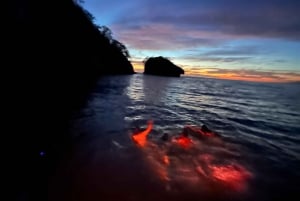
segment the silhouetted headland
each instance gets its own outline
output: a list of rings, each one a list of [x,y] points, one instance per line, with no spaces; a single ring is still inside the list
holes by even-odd
[[[6,43],[2,63],[6,71],[5,77],[7,78],[5,85],[7,89],[2,95],[8,103],[4,106],[9,109],[6,113],[2,112],[5,121],[3,129],[5,134],[9,139],[7,146],[10,150],[7,150],[10,169],[13,173],[10,178],[11,188],[16,192],[11,195],[27,200],[43,200],[46,177],[53,166],[55,161],[63,155],[62,149],[66,149],[67,144],[71,142],[68,132],[68,122],[73,112],[84,104],[88,93],[95,85],[100,76],[110,74],[134,74],[133,68],[128,59],[129,54],[125,46],[120,42],[112,38],[110,30],[104,26],[98,26],[93,23],[92,16],[73,0],[49,1],[27,0],[13,0],[9,11],[11,15],[4,19],[9,23],[7,28],[3,27],[3,31],[7,32]]]
[[[171,61],[166,58],[160,56],[158,57],[151,57],[147,59],[146,60],[144,63],[145,67],[144,68],[144,74],[156,75],[163,76],[167,76],[180,77],[181,74],[184,74],[184,70],[181,68],[172,63]]]

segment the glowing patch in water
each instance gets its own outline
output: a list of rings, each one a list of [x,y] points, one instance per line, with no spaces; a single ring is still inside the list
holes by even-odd
[[[176,139],[176,143],[183,148],[187,149],[188,148],[192,145],[192,140],[190,138],[183,136],[181,136]]]
[[[235,190],[241,191],[245,190],[246,186],[246,180],[251,177],[251,173],[249,172],[244,168],[240,166],[235,165],[231,165],[217,166],[213,165],[211,166],[210,166],[212,173],[211,173],[213,178],[222,182]]]
[[[146,145],[147,141],[147,136],[150,132],[152,129],[153,125],[153,121],[148,121],[148,125],[146,129],[147,130],[145,130],[133,135],[132,136],[133,141],[141,147],[144,147]]]
[[[169,165],[170,164],[169,157],[166,155],[164,155],[163,160],[166,165]]]
[[[200,185],[204,192],[210,193],[214,191],[215,187],[232,191],[244,193],[247,188],[248,181],[253,175],[245,168],[234,161],[228,163],[231,159],[231,155],[224,155],[226,149],[222,145],[224,144],[213,144],[206,143],[205,138],[195,137],[193,134],[204,136],[198,132],[208,132],[195,128],[192,130],[187,129],[178,137],[173,138],[162,146],[154,140],[147,141],[147,136],[150,132],[153,126],[153,122],[149,121],[146,130],[139,132],[136,134],[132,135],[132,139],[139,147],[143,148],[143,153],[145,153],[147,164],[153,172],[166,186],[170,190],[180,188],[198,192]],[[211,132],[206,136],[219,136]],[[185,148],[184,152],[181,148]],[[213,183],[215,185],[209,185]]]
[[[210,154],[201,154],[200,157],[201,160],[208,164],[209,163],[211,163],[214,159],[214,157]]]

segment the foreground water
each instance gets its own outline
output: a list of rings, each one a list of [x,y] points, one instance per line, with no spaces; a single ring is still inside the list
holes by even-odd
[[[71,123],[71,132],[74,142],[73,148],[57,169],[49,185],[49,200],[237,200],[264,200],[289,199],[293,196],[299,196],[300,181],[300,85],[295,83],[287,84],[269,84],[186,77],[178,78],[155,77],[138,74],[131,76],[117,76],[101,78],[97,86],[90,95],[88,103],[75,115]],[[159,138],[165,133],[175,136],[179,134],[185,125],[193,125],[200,126],[204,124],[220,135],[220,137],[206,140],[199,140],[193,137],[193,147],[186,149],[181,148],[169,142],[165,143]],[[148,119],[154,120],[154,128],[149,137],[148,146],[143,148],[137,147],[132,141],[130,136],[136,126],[145,127]]]

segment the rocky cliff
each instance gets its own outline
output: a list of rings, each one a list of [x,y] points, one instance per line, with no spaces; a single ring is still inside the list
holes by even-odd
[[[147,59],[144,63],[145,67],[144,68],[144,74],[158,75],[163,76],[171,76],[178,77],[182,74],[184,74],[184,70],[181,68],[177,66],[167,59],[163,57],[159,56],[161,57],[152,57]]]
[[[23,195],[20,191],[27,190],[31,184],[39,187],[32,191],[39,201],[43,199],[38,194],[45,195],[40,188],[45,187],[43,183],[48,171],[57,159],[62,155],[61,148],[65,146],[69,139],[67,132],[68,128],[68,123],[73,111],[85,103],[86,96],[94,86],[99,76],[110,74],[133,74],[133,68],[127,57],[124,47],[121,43],[108,37],[103,31],[93,23],[89,14],[72,0],[51,1],[31,0],[11,0],[7,8],[10,14],[4,20],[5,22],[2,27],[5,41],[2,59],[2,76],[6,78],[4,83],[5,89],[2,93],[6,110],[1,113],[4,120],[2,130],[7,138],[7,147],[8,163],[12,172],[10,179],[12,189],[19,192],[12,194],[18,197]],[[30,196],[26,200],[36,200]]]

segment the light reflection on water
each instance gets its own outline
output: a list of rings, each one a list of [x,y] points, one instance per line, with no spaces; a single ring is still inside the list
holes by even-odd
[[[49,200],[201,200],[272,200],[276,197],[284,198],[288,195],[294,195],[299,185],[300,135],[300,111],[299,107],[300,87],[295,85],[264,84],[196,78],[171,78],[137,75],[130,76],[118,76],[102,78],[85,107],[73,118],[71,134],[74,138],[74,148],[58,170],[49,189]],[[178,135],[186,124],[201,126],[205,124],[222,136],[218,143],[205,142],[195,140],[195,147],[190,151],[183,151],[160,142],[160,138],[163,133],[168,133],[172,136]],[[212,177],[221,169],[228,172],[228,168],[217,168],[223,165],[234,165],[236,169],[243,169],[247,178],[243,186],[244,191],[237,191]],[[133,128],[137,126],[144,127],[148,119],[154,119],[154,129],[149,136],[150,146],[146,149],[138,149],[130,139]],[[170,154],[170,166],[166,166],[161,157],[175,149],[174,153]],[[213,158],[212,163],[205,162],[204,155]],[[162,175],[169,179],[162,180]]]

